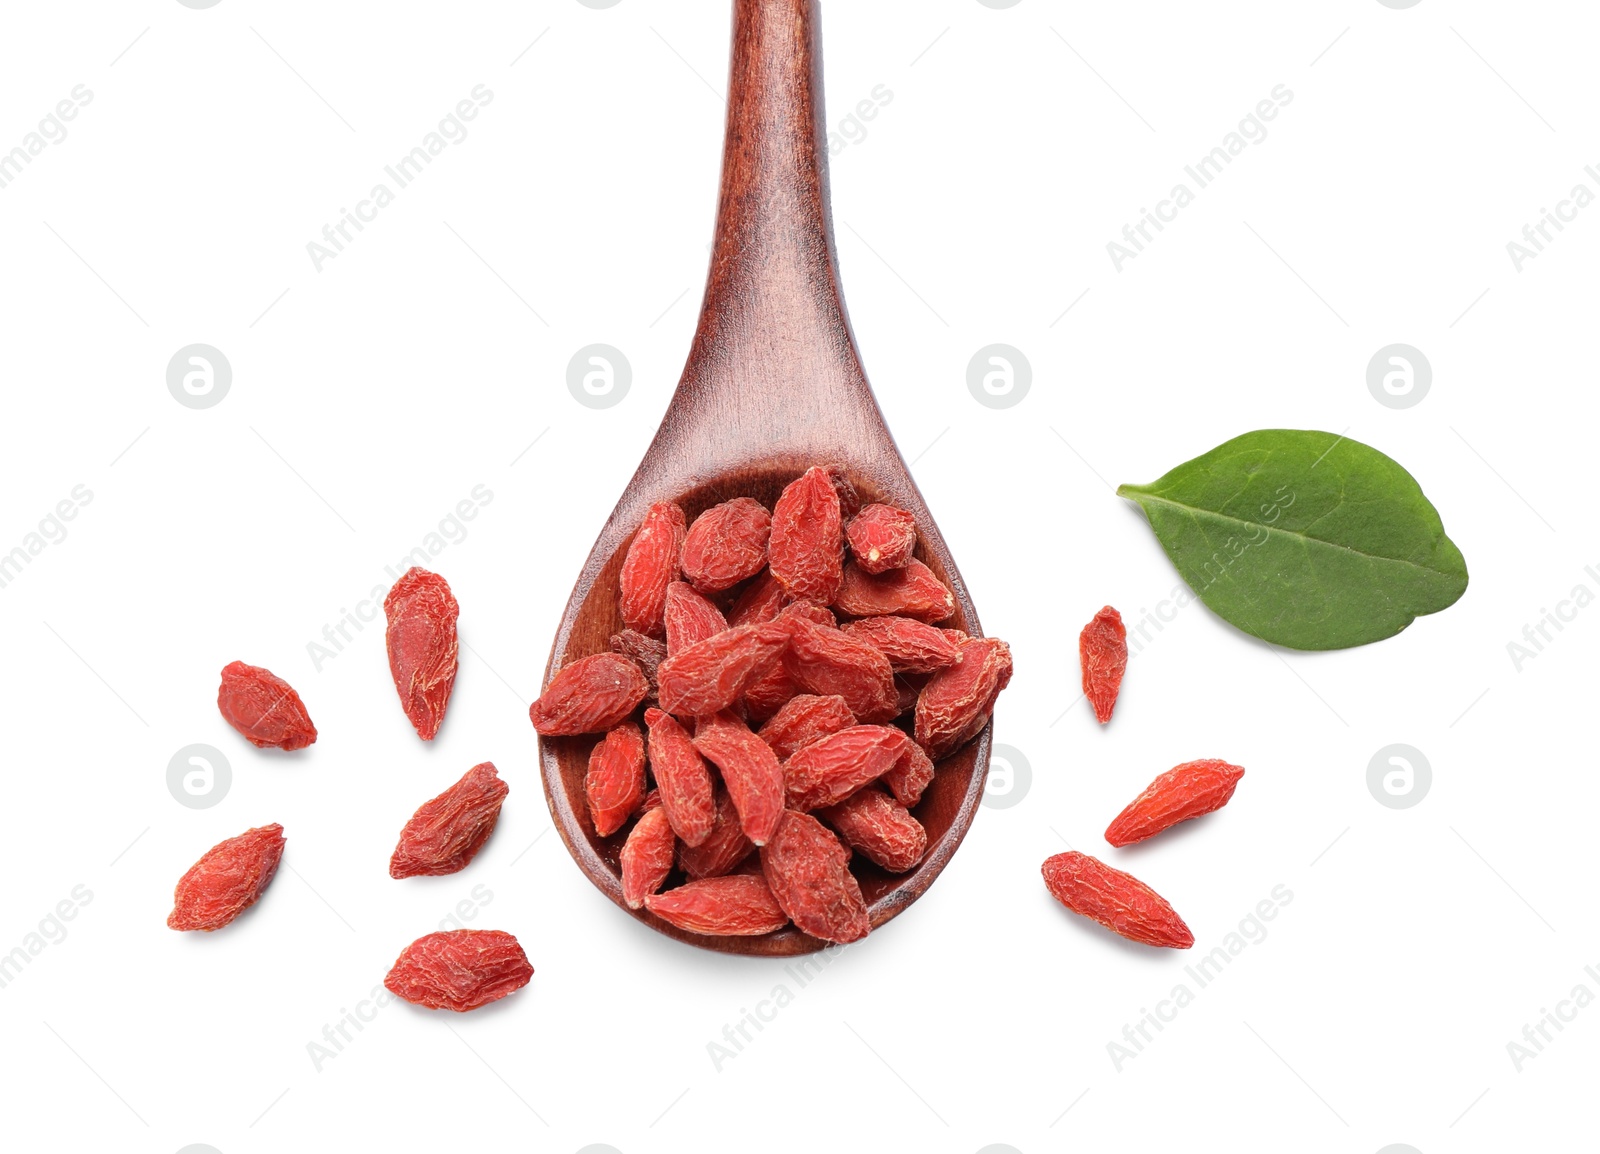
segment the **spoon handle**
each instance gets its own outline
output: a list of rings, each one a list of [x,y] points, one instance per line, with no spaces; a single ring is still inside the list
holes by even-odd
[[[733,0],[733,36],[724,156],[715,239],[700,317],[685,369],[660,435],[690,453],[704,476],[746,463],[782,459],[806,464],[813,455],[837,457],[840,444],[885,444],[889,437],[863,372],[841,295],[828,204],[826,133],[823,115],[818,0]]]

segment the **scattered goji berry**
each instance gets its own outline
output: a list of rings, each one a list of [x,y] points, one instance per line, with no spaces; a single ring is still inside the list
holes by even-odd
[[[609,837],[624,825],[641,804],[645,791],[645,746],[639,727],[630,720],[612,728],[591,752],[585,779],[585,792],[590,815],[598,836]]]
[[[1080,633],[1080,653],[1083,692],[1090,702],[1099,722],[1104,725],[1110,721],[1128,661],[1128,650],[1125,627],[1119,612],[1109,605],[1102,608]]]
[[[869,504],[848,523],[847,540],[856,563],[868,574],[878,574],[905,566],[911,558],[916,542],[915,518],[906,511],[884,504]]]
[[[954,664],[960,660],[960,644],[949,637],[941,629],[909,617],[886,615],[846,622],[841,628],[845,632],[872,645],[885,655],[896,672],[930,673]]]
[[[926,788],[934,779],[936,772],[933,762],[925,750],[914,741],[908,743],[907,747],[892,767],[884,773],[882,782],[898,802],[909,809],[916,806],[920,801]]]
[[[783,763],[784,784],[788,808],[805,811],[835,804],[885,774],[905,753],[910,740],[904,732],[891,726],[866,724],[850,727],[800,749]]]
[[[765,623],[774,619],[787,601],[787,597],[781,584],[769,569],[764,569],[739,595],[727,615],[728,624],[734,626]]]
[[[719,608],[684,582],[674,582],[668,586],[664,615],[668,655],[677,653],[694,644],[727,629],[728,624]]]
[[[494,763],[486,762],[473,767],[449,789],[420,806],[401,831],[388,871],[393,878],[454,874],[465,868],[481,849],[493,831],[510,786],[499,778]]]
[[[625,902],[632,910],[641,908],[646,896],[659,890],[670,873],[674,862],[675,843],[673,830],[664,807],[651,810],[642,815],[630,831],[620,853],[621,885]]]
[[[947,619],[955,612],[954,592],[923,563],[913,559],[902,568],[876,575],[865,572],[856,562],[845,567],[841,584],[833,603],[841,613],[853,617],[892,615],[906,616],[931,623]]]
[[[289,684],[266,669],[235,661],[222,669],[218,697],[218,707],[224,719],[257,748],[274,747],[291,751],[307,747],[316,741],[317,732],[300,697]]]
[[[1219,809],[1228,802],[1245,770],[1219,759],[1202,759],[1181,764],[1158,777],[1114,819],[1105,832],[1107,843],[1119,847],[1142,841],[1178,823]]]
[[[457,621],[460,607],[443,577],[419,567],[412,567],[396,582],[385,598],[386,642],[391,673],[403,708],[421,739],[433,740],[442,722],[457,673],[458,657]]]
[[[833,833],[810,815],[786,811],[769,843],[760,852],[763,875],[780,907],[800,930],[814,937],[838,943],[849,943],[866,936],[870,929],[869,915],[858,882],[848,869],[850,853]]]
[[[706,716],[731,706],[763,674],[779,660],[790,639],[790,628],[782,620],[764,624],[733,627],[670,655],[658,668],[659,699],[663,710],[684,717]]]
[[[843,545],[841,502],[828,470],[814,466],[784,489],[774,507],[768,553],[771,570],[791,598],[827,605],[834,601],[842,581]]]
[[[790,622],[791,638],[784,662],[791,677],[806,692],[821,696],[836,695],[843,697],[857,720],[875,723],[887,721],[898,715],[898,697],[892,668],[887,658],[873,646],[838,629],[818,625],[802,617],[788,616],[790,609],[779,620]]]
[[[673,502],[658,502],[649,508],[626,553],[620,575],[620,610],[626,626],[648,636],[658,636],[662,633],[664,603],[668,584],[677,579],[681,569],[681,559],[686,533],[686,518],[681,508]]]
[[[647,684],[647,700],[657,696],[657,672],[659,665],[667,656],[667,647],[664,641],[649,637],[635,630],[625,629],[609,637],[609,646],[612,651],[633,661],[644,674]]]
[[[1194,941],[1193,934],[1168,902],[1142,882],[1087,855],[1074,851],[1054,855],[1043,862],[1042,873],[1050,893],[1071,911],[1096,921],[1127,939],[1150,945],[1182,949],[1190,948]]]
[[[213,931],[227,925],[258,900],[275,875],[286,843],[280,824],[273,823],[225,840],[206,852],[180,879],[175,888],[174,907],[167,920],[169,928],[182,931]]]
[[[700,845],[692,847],[680,842],[678,848],[678,865],[689,878],[698,879],[722,876],[731,872],[750,856],[755,847],[742,830],[737,812],[725,788],[718,788],[716,796],[716,817],[712,832]]]
[[[958,663],[935,674],[919,695],[915,711],[915,738],[934,760],[938,760],[978,734],[985,725],[998,695],[1012,676],[1012,658],[1006,642],[991,638],[972,638],[961,648],[962,658]]]
[[[564,736],[606,731],[628,717],[649,692],[649,686],[643,672],[635,662],[615,653],[598,653],[572,662],[556,673],[540,698],[529,707],[530,718],[537,732],[544,736]]]
[[[748,728],[741,719],[729,710],[698,719],[693,743],[697,751],[720,770],[723,781],[738,813],[743,832],[758,847],[767,841],[783,812],[785,792],[784,773],[771,747]]]
[[[400,999],[429,1008],[466,1012],[502,998],[529,984],[534,971],[516,937],[504,931],[461,929],[428,934],[412,942],[401,954],[383,982],[388,990]]]
[[[764,877],[752,873],[693,881],[662,893],[645,896],[645,909],[676,927],[699,934],[722,936],[751,936],[773,932],[788,924],[789,920],[773,895]]]
[[[883,869],[893,873],[905,873],[923,859],[927,844],[927,830],[897,801],[876,786],[862,789],[842,802],[819,811],[817,816],[840,833],[847,843]]]
[[[649,762],[661,795],[662,807],[673,832],[689,846],[698,846],[710,836],[717,819],[711,778],[705,763],[683,726],[669,714],[659,709],[649,709],[644,714],[649,733]]]
[[[856,724],[856,719],[843,698],[837,695],[818,696],[801,694],[792,698],[759,730],[759,735],[770,747],[780,761],[785,760],[799,749]]]

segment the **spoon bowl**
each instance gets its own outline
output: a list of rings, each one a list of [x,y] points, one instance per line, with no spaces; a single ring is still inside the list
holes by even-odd
[[[914,514],[919,529],[916,556],[953,590],[956,606],[948,625],[980,637],[979,622],[957,568],[897,448],[868,385],[842,300],[828,209],[817,0],[734,0],[733,43],[725,150],[715,241],[699,322],[685,370],[657,434],[578,576],[554,640],[544,680],[575,659],[609,650],[610,636],[623,628],[617,583],[627,546],[651,503],[675,499],[692,522],[701,511],[734,496],[751,496],[770,509],[785,486],[813,465],[835,466],[854,485],[863,503],[882,500]],[[810,953],[829,944],[791,927],[756,937],[711,937],[685,932],[622,900],[619,857],[625,835],[598,838],[584,799],[584,777],[597,735],[539,738],[544,788],[557,829],[584,874],[617,905],[660,932],[697,946],[732,953],[774,956]],[[913,813],[928,831],[928,853],[911,872],[892,875],[858,857],[853,864],[875,930],[915,901],[944,868],[970,825],[981,798],[989,759],[990,729],[937,764],[937,774]]]

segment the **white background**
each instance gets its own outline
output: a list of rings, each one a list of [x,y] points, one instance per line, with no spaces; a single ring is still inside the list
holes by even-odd
[[[883,84],[894,98],[831,162],[842,280],[870,379],[991,632],[1012,642],[1018,672],[997,713],[996,738],[1031,764],[1031,789],[1010,808],[984,807],[951,867],[912,910],[801,986],[777,963],[700,953],[625,918],[583,879],[549,828],[527,715],[572,578],[664,411],[688,347],[706,264],[720,158],[729,19],[715,0],[424,4],[9,4],[0,20],[0,148],[10,149],[80,83],[94,99],[0,194],[5,395],[0,552],[20,544],[77,484],[93,498],[0,595],[7,758],[0,953],[20,945],[77,885],[93,897],[0,993],[0,1073],[13,1149],[410,1150],[469,1140],[517,1150],[894,1149],[1379,1151],[1588,1149],[1600,1009],[1586,1009],[1518,1073],[1506,1046],[1600,965],[1594,879],[1594,662],[1600,610],[1585,610],[1518,672],[1506,648],[1600,563],[1588,495],[1598,208],[1582,215],[1518,273],[1504,247],[1599,163],[1590,7],[1462,2],[1084,6],[835,0],[824,14],[829,123]],[[1276,651],[1189,606],[1134,659],[1114,723],[1102,731],[1077,696],[1076,631],[1105,602],[1134,620],[1178,582],[1138,512],[1111,493],[1254,427],[1322,428],[1380,447],[1415,473],[1468,560],[1472,584],[1459,604],[1376,646],[1321,655]],[[480,484],[493,498],[434,561],[461,598],[464,661],[443,733],[423,748],[398,712],[376,625],[316,669],[306,649]],[[466,901],[474,924],[517,933],[538,971],[527,990],[460,1018],[390,1004],[318,1069],[307,1046],[371,994],[400,949]],[[1130,946],[1052,904],[1037,866],[1067,843],[1134,871],[1173,901],[1199,939],[1191,956]],[[461,875],[392,882],[384,862],[412,809],[485,758],[512,784],[501,826]],[[224,933],[177,935],[164,927],[174,880],[215,841],[272,820],[287,827],[285,867],[261,904]],[[1110,851],[1099,831],[1156,772],[1207,755],[1249,768],[1228,809],[1139,849]],[[272,668],[298,686],[323,736],[299,756],[249,749],[216,714],[216,671],[236,657]],[[494,94],[469,131],[319,273],[305,247],[480,83]],[[1246,152],[1121,273],[1105,248],[1280,83],[1294,99]],[[1281,884],[1294,896],[1252,943],[1120,1072],[1106,1048]],[[565,388],[567,359],[593,341],[624,350],[634,386],[614,409],[583,408]],[[1435,382],[1416,408],[1384,408],[1366,388],[1367,360],[1396,340],[1424,350]],[[220,405],[193,411],[167,392],[166,362],[192,341],[222,349],[235,376]],[[1015,408],[983,408],[965,387],[968,358],[993,341],[1024,351],[1034,385]],[[213,809],[181,807],[165,786],[168,759],[196,741],[224,751],[234,784]],[[1426,753],[1433,788],[1413,809],[1380,806],[1365,783],[1372,754],[1399,741]],[[707,1048],[782,983],[795,996],[719,1072]]]

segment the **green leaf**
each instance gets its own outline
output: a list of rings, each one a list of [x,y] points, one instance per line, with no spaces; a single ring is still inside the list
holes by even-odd
[[[1391,637],[1420,616],[1444,609],[1461,597],[1469,580],[1464,559],[1414,478],[1393,459],[1366,445],[1323,431],[1261,430],[1241,435],[1174,469],[1150,485],[1122,485],[1117,492],[1141,505],[1165,551],[1187,583],[1212,610],[1239,629],[1273,643],[1308,650],[1345,648]]]

